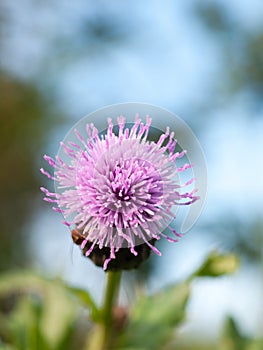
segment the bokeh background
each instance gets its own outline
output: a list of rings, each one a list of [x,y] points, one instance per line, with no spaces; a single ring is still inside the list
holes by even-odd
[[[61,217],[42,201],[39,187],[47,182],[37,169],[44,166],[43,154],[55,155],[60,141],[73,124],[85,115],[105,105],[123,102],[144,102],[161,106],[177,114],[188,123],[200,141],[206,156],[209,179],[208,195],[205,210],[195,226],[178,244],[162,243],[163,258],[152,258],[140,273],[126,275],[126,286],[122,290],[123,298],[129,300],[129,281],[144,281],[148,291],[152,292],[189,275],[211,249],[235,252],[240,256],[241,266],[235,275],[214,280],[204,279],[195,283],[187,314],[187,321],[177,335],[178,346],[184,347],[191,342],[213,342],[219,339],[226,315],[232,315],[244,336],[259,338],[263,333],[263,215],[263,180],[263,4],[262,0],[240,1],[215,0],[161,1],[107,1],[25,0],[18,2],[2,0],[0,4],[0,147],[1,157],[0,184],[0,272],[24,267],[36,269],[49,276],[60,276],[72,284],[88,288],[100,301],[105,273],[80,256],[78,249],[73,247],[69,232],[61,223]]]

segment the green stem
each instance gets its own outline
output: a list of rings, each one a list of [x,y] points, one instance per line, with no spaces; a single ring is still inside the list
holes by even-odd
[[[108,329],[110,329],[112,325],[113,319],[112,311],[113,309],[114,304],[118,296],[119,287],[120,283],[121,276],[121,272],[115,272],[109,271],[108,273],[108,277],[106,290],[103,308],[103,315],[105,327]]]
[[[111,344],[112,340],[113,313],[113,308],[115,303],[118,296],[119,289],[121,277],[121,272],[115,272],[109,271],[107,274],[107,283],[105,295],[104,302],[101,312],[102,317],[100,323],[96,325],[93,335],[88,348],[90,350],[108,350]]]

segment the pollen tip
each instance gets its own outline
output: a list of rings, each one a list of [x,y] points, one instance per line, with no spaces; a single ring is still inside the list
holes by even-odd
[[[62,221],[63,224],[69,227],[72,225],[70,223],[66,221]]]
[[[88,242],[86,238],[81,244],[81,249],[84,249],[86,244],[88,244],[86,243]]]
[[[133,255],[136,256],[138,255],[138,252],[135,251],[134,247],[131,247],[130,250]]]
[[[107,267],[109,263],[109,262],[113,259],[110,258],[106,259],[103,265],[103,270],[106,271],[107,269]]]

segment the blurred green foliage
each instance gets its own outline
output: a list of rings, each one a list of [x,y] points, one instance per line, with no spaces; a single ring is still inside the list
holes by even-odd
[[[239,261],[236,255],[234,254],[228,254],[227,256],[224,254],[220,254],[216,251],[212,251],[208,256],[206,260],[195,273],[193,277],[215,277],[230,273],[233,273],[237,269],[239,265]]]
[[[128,349],[132,348],[136,349],[153,350],[162,349],[164,345],[171,339],[174,333],[175,329],[185,318],[186,306],[190,292],[190,287],[189,283],[182,283],[182,284],[170,287],[165,290],[150,297],[143,296],[138,300],[133,309],[130,316],[130,321],[128,327],[123,332],[119,340],[119,344],[115,349]]]
[[[219,1],[209,2],[199,1],[194,4],[193,9],[195,16],[201,19],[203,24],[209,28],[209,29],[214,31],[218,34],[220,34],[232,31],[235,22],[222,3],[218,2]]]
[[[84,56],[89,59],[98,58],[98,55],[104,54],[115,45],[117,46],[127,40],[128,40],[130,31],[126,24],[119,18],[113,18],[101,13],[92,17],[84,17],[73,29],[73,33],[71,34],[64,35],[60,32],[55,34],[54,37],[52,51],[55,54],[56,58],[53,63],[58,64],[62,62],[67,65],[69,64],[76,63],[76,60],[82,60]],[[74,40],[71,39],[74,35]],[[48,64],[47,69],[50,68]]]
[[[238,327],[235,320],[231,317],[229,317],[226,321],[224,327],[223,335],[219,349],[226,350],[261,350],[263,347],[263,339],[251,339],[243,335],[242,334],[238,328]]]
[[[204,27],[207,34],[211,36],[215,45],[220,49],[220,60],[218,60],[220,79],[215,75],[216,80],[212,83],[215,90],[215,94],[219,96],[219,100],[215,98],[205,101],[206,105],[204,108],[215,108],[218,103],[230,106],[237,94],[241,93],[245,93],[247,98],[245,100],[244,106],[256,105],[262,107],[263,79],[263,27],[249,28],[245,22],[240,21],[233,8],[229,7],[220,0],[217,0],[212,2],[198,1],[193,5],[193,12],[195,16]]]
[[[0,349],[25,350],[62,350],[80,349],[87,350],[88,341],[93,330],[93,324],[100,319],[100,310],[96,305],[91,295],[86,291],[69,286],[59,279],[49,279],[29,271],[22,270],[3,274],[0,279],[0,341]],[[176,331],[185,321],[192,280],[204,276],[213,277],[234,272],[237,267],[236,258],[233,254],[220,254],[213,251],[206,259],[200,267],[185,281],[167,288],[153,295],[140,295],[128,312],[128,320],[122,328],[115,331],[114,339],[115,341],[114,350],[131,350],[192,349],[199,349],[198,344],[190,342],[188,347],[176,343]],[[233,319],[229,318],[225,325],[222,340],[216,346],[207,344],[201,349],[236,350],[261,350],[262,340],[254,340],[243,336],[238,329]]]
[[[86,334],[87,323],[85,326],[85,331],[82,336],[82,320],[79,299],[75,294],[74,289],[69,290],[60,280],[50,280],[29,272],[20,270],[22,271],[2,275],[0,282],[0,307],[1,311],[0,324],[0,337],[2,341],[8,344],[12,344],[16,349],[27,350],[53,350],[72,349],[76,346],[83,346]]]
[[[263,258],[263,219],[259,216],[253,217],[249,219],[247,218],[241,218],[236,215],[231,216],[226,212],[225,215],[219,214],[218,218],[213,221],[206,223],[203,228],[207,235],[213,235],[216,237],[220,237],[222,246],[227,250],[231,249],[242,258],[242,260],[250,263],[257,264],[261,263]]]
[[[26,253],[28,244],[27,231],[28,225],[37,207],[36,202],[36,195],[39,191],[39,180],[35,160],[38,153],[46,140],[51,123],[53,128],[59,120],[57,117],[55,123],[52,118],[55,112],[51,100],[44,96],[34,84],[21,81],[2,72],[0,75],[0,89],[1,93],[0,106],[0,148],[1,160],[0,185],[0,238],[1,242],[0,249],[0,271],[28,264],[27,254]]]

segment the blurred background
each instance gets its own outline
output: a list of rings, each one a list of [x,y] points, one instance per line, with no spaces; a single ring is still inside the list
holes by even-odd
[[[59,142],[80,118],[98,108],[120,102],[144,102],[161,106],[177,114],[189,124],[202,145],[207,161],[209,180],[208,196],[204,212],[192,230],[176,245],[162,241],[163,258],[151,258],[139,275],[126,275],[127,284],[123,289],[123,298],[129,299],[129,280],[136,278],[146,280],[147,291],[152,292],[189,275],[211,249],[234,252],[240,255],[241,267],[235,275],[214,280],[204,279],[195,283],[187,312],[187,321],[177,335],[178,348],[186,348],[190,342],[216,342],[220,337],[226,316],[233,316],[242,334],[253,339],[263,335],[263,185],[262,181],[263,161],[263,6],[262,0],[240,1],[213,0],[164,1],[107,1],[25,0],[18,2],[2,0],[0,6],[0,148],[2,164],[0,174],[0,272],[24,267],[36,269],[50,276],[60,276],[72,284],[87,288],[101,301],[97,286],[104,283],[104,273],[89,261],[82,258],[77,248],[73,247],[69,232],[61,223],[62,218],[43,202],[39,189],[42,184],[51,187],[37,169],[45,165],[42,156],[46,153],[53,156],[57,153]]]

